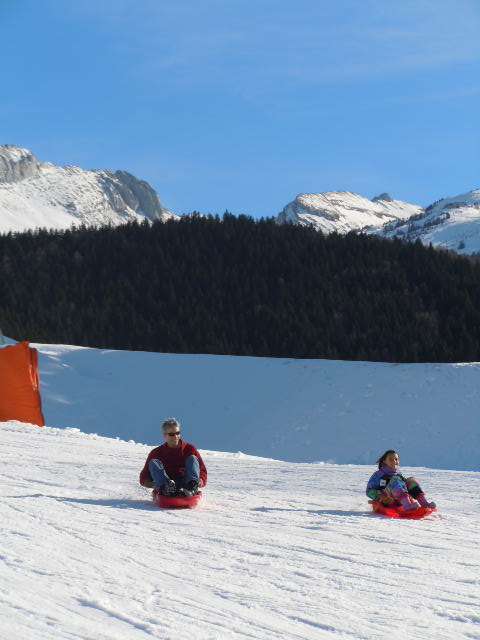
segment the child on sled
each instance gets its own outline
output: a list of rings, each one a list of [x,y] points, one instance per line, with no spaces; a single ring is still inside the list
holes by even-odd
[[[401,505],[405,511],[410,511],[415,510],[421,507],[436,508],[435,503],[428,501],[422,489],[414,477],[405,478],[399,471],[400,458],[398,453],[393,450],[387,450],[378,460],[378,469],[370,478],[367,485],[366,493],[371,502],[379,502],[387,506],[396,506]]]

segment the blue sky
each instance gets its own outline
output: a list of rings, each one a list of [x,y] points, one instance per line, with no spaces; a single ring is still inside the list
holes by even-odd
[[[295,0],[37,0],[0,0],[2,71],[0,110],[0,142],[28,147],[42,160],[91,168],[125,169],[153,184],[164,204],[179,213],[192,211],[248,213],[255,216],[276,214],[299,193],[348,189],[371,197],[385,190],[397,198],[425,205],[443,196],[454,195],[480,186],[480,0]]]

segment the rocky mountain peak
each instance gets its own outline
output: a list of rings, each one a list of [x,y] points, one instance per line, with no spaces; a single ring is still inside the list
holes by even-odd
[[[372,202],[384,201],[385,202],[393,202],[394,200],[389,193],[385,192],[384,192],[379,195],[372,198]]]
[[[140,211],[146,216],[152,219],[160,219],[167,211],[161,204],[157,194],[147,181],[137,179],[137,178],[131,174],[125,171],[118,170],[113,174],[117,180],[117,187],[128,206],[135,211]]]
[[[37,174],[40,166],[40,164],[34,155],[29,150],[13,145],[7,144],[5,145],[0,145],[0,183],[12,183],[19,182],[25,179],[33,176]]]
[[[0,149],[0,233],[4,232],[40,228],[62,229],[79,225],[96,226],[120,224],[135,220],[166,220],[176,216],[162,205],[156,192],[148,183],[125,171],[87,170],[72,166],[58,166],[51,163],[38,161],[31,151],[12,145],[2,145]]]
[[[347,233],[351,231],[360,231],[380,229],[386,222],[404,220],[418,213],[423,210],[416,205],[393,200],[388,194],[382,194],[374,201],[355,193],[340,191],[303,194],[299,195],[281,211],[277,217],[277,223],[286,223],[307,225],[325,233]]]

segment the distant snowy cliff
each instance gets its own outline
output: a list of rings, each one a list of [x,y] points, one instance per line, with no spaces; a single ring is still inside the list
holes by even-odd
[[[41,163],[29,150],[11,145],[2,145],[0,149],[0,232],[19,231],[38,228],[64,229],[74,225],[100,226],[106,224],[118,225],[133,220],[166,220],[175,216],[162,205],[156,193],[149,184],[124,171],[86,170],[76,167],[60,167],[50,163]]]
[[[422,208],[416,205],[394,200],[387,193],[370,200],[355,193],[345,192],[326,192],[314,194],[300,194],[280,212],[277,218],[278,223],[290,223],[302,225],[309,225],[325,233],[335,232],[340,233],[370,229],[380,229],[385,223],[393,221],[403,221],[422,212]]]
[[[412,241],[419,239],[425,244],[429,244],[465,254],[480,254],[480,188],[464,194],[440,200],[426,208],[421,214],[403,222],[387,224],[382,231],[382,235],[389,237],[397,237]]]
[[[134,220],[166,220],[178,217],[162,205],[155,190],[146,182],[125,171],[89,170],[69,166],[63,167],[39,161],[31,151],[12,145],[0,145],[0,233],[15,232],[39,228],[64,229],[76,225],[99,226],[107,224],[117,225]],[[276,219],[279,224],[287,223],[311,227],[324,233],[364,232],[390,238],[398,237],[408,241],[420,239],[422,243],[466,254],[480,254],[480,188],[464,194],[442,199],[425,208],[421,206],[393,199],[387,192],[370,199],[355,193],[340,191],[300,194],[279,213]]]
[[[300,194],[277,215],[277,222],[281,224],[288,223],[312,227],[326,234],[334,232],[343,234],[353,231],[374,234],[389,238],[397,237],[409,241],[420,240],[423,244],[451,250],[464,254],[480,254],[480,188],[464,194],[442,199],[425,208],[393,199],[388,193],[384,193],[370,200],[360,195],[348,192],[329,192],[310,194]]]
[[[40,166],[40,164],[32,153],[28,150],[10,145],[0,146],[0,184],[5,184],[19,182],[25,179],[30,178],[38,174]]]

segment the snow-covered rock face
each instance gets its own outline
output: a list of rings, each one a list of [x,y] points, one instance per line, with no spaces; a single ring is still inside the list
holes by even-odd
[[[397,237],[412,241],[420,239],[423,243],[455,251],[462,254],[473,254],[480,253],[480,188],[464,194],[440,200],[426,208],[421,214],[403,223],[396,223],[388,224],[381,233],[387,237]]]
[[[114,175],[116,182],[116,186],[122,197],[123,202],[136,211],[142,211],[144,215],[152,219],[162,219],[168,212],[162,206],[156,193],[149,184],[145,181],[138,180],[134,175],[124,171],[116,171]]]
[[[165,220],[176,216],[162,206],[156,193],[149,184],[124,171],[84,170],[77,167],[61,167],[48,163],[40,163],[30,151],[9,145],[0,146],[0,233],[39,228],[63,229],[76,225],[98,226],[108,224],[116,225],[135,220],[154,219]]]
[[[30,151],[10,145],[0,146],[0,184],[7,183],[18,182],[31,177],[37,174],[40,166],[38,161]]]
[[[370,230],[380,229],[385,223],[403,221],[424,211],[421,207],[392,199],[389,195],[385,193],[372,200],[350,192],[327,192],[315,194],[299,194],[294,201],[287,205],[277,217],[278,223],[290,223],[311,226],[325,233],[347,233],[351,231]]]

